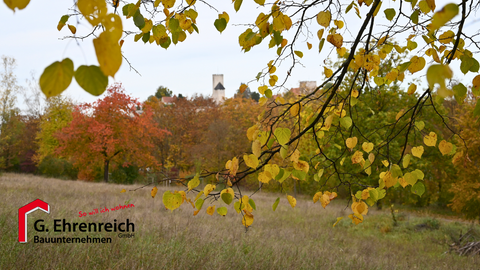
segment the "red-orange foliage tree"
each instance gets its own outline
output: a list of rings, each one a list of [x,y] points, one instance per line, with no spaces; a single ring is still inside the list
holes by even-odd
[[[115,84],[109,88],[106,97],[95,102],[79,105],[74,112],[72,122],[56,134],[59,141],[58,155],[70,158],[74,165],[80,169],[79,178],[89,178],[90,172],[103,165],[104,169],[104,181],[108,183],[108,176],[109,166],[112,162],[121,166],[134,165],[139,167],[156,169],[159,165],[152,152],[156,140],[161,140],[166,131],[159,128],[152,119],[153,114],[149,107],[145,106],[142,114],[137,111],[141,104],[135,99],[125,94],[120,84]]]

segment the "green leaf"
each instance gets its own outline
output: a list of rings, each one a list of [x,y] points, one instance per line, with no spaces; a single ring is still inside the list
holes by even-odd
[[[142,41],[145,43],[147,43],[149,41],[150,37],[150,32],[146,32],[148,33],[144,33],[142,37]]]
[[[355,197],[359,200],[363,199],[362,198],[362,191],[360,190],[356,192]]]
[[[387,9],[384,10],[384,12],[386,17],[389,21],[393,21],[391,20],[395,17],[396,13],[395,9],[391,8]]]
[[[284,160],[288,155],[288,146],[286,145],[282,146],[281,147],[280,151],[280,155]]]
[[[138,9],[133,17],[134,22],[135,26],[136,26],[141,30],[145,25],[145,21],[143,16]]]
[[[419,131],[423,130],[423,129],[425,125],[426,124],[422,121],[415,121],[415,125]]]
[[[375,200],[374,200],[370,197],[365,200],[365,201],[369,206],[373,206],[375,204]]]
[[[228,205],[230,205],[233,200],[233,196],[229,193],[224,193],[221,195],[221,199]]]
[[[413,186],[414,185],[416,184],[417,180],[417,175],[413,173],[406,173],[404,176],[404,178],[405,182]]]
[[[294,52],[298,57],[302,58],[303,56],[303,52],[299,51],[294,51]]]
[[[243,0],[235,0],[234,4],[234,8],[236,12],[237,10],[237,13],[240,8],[242,4]]]
[[[63,15],[60,20],[57,26],[58,31],[59,31],[65,26],[67,21],[68,21],[69,17],[69,15]]]
[[[419,14],[420,11],[417,9],[411,14],[410,18],[411,20],[414,24],[418,24],[418,20]]]
[[[480,116],[480,102],[478,102],[478,99],[475,107],[473,113],[474,116]]]
[[[170,18],[169,23],[169,27],[172,33],[174,32],[178,32],[182,30],[181,29],[179,25],[179,20],[175,18],[171,17],[173,18]]]
[[[289,142],[291,135],[291,130],[287,128],[276,128],[274,132],[274,136],[275,136],[279,144],[283,146],[284,145],[285,145]]]
[[[322,50],[324,45],[325,39],[326,38],[322,38],[319,44],[319,54]]]
[[[256,210],[256,206],[254,201],[252,200],[254,199],[249,199],[249,203],[251,207],[255,210]]]
[[[100,68],[100,67],[92,65],[93,66],[87,66],[83,65],[78,67],[74,75],[77,82],[84,90],[91,94],[95,96],[99,96],[105,91],[108,84],[108,77],[104,75]]]
[[[307,174],[303,171],[295,170],[292,171],[292,176],[293,176],[300,180],[305,180]]]
[[[200,210],[202,207],[204,203],[204,200],[200,198],[195,202],[195,208],[198,210]]]
[[[402,177],[403,175],[402,171],[399,165],[395,164],[393,164],[390,170],[393,178]]]
[[[214,25],[219,32],[222,33],[225,29],[227,25],[227,23],[225,19],[224,18],[220,18],[215,20]]]
[[[279,203],[280,199],[279,197],[278,197],[272,206],[273,211],[275,211]]]
[[[412,193],[417,194],[415,195],[421,196],[423,195],[425,191],[425,187],[423,183],[421,182],[417,182],[411,189]]]
[[[410,61],[408,62],[402,63],[398,68],[399,72],[403,72],[407,70],[411,63]]]
[[[217,213],[222,216],[226,216],[226,215],[228,211],[226,207],[219,207],[221,208],[217,208]]]
[[[273,31],[273,39],[276,46],[277,44],[277,46],[281,44],[283,40],[283,37],[279,31]]]
[[[370,191],[369,189],[369,193],[370,197],[368,197],[375,201],[379,200],[378,199],[378,190],[376,189],[371,189]]]
[[[378,195],[377,200],[379,200],[385,197],[386,193],[385,189],[376,188]]]
[[[408,167],[411,159],[411,155],[410,154],[406,154],[403,158],[403,167],[406,168]]]
[[[347,116],[340,119],[340,124],[347,129],[352,126],[352,119],[349,117]]]
[[[167,37],[163,43],[160,43],[160,46],[165,49],[166,49],[170,46],[171,42],[171,39],[168,35]]]
[[[55,62],[49,66],[45,68],[45,69],[40,78],[39,84],[42,91],[45,94],[47,98],[61,94],[70,84],[74,75],[74,66],[73,62],[68,58],[66,58],[60,62]]]
[[[239,213],[241,212],[241,211],[240,207],[241,203],[238,201],[234,203],[234,208],[238,214]]]
[[[281,183],[287,178],[291,175],[291,171],[290,171],[286,169],[281,168],[279,172],[276,176],[275,179],[280,183]]]
[[[417,169],[411,173],[415,175],[417,179],[422,180],[424,179],[424,174],[421,170]]]
[[[467,90],[467,88],[461,83],[458,84],[452,87],[452,89],[454,93],[455,101],[456,99],[457,103],[462,104],[466,96]]]

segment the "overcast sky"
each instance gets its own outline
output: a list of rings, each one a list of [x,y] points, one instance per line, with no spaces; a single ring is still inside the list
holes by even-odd
[[[217,12],[200,3],[196,4],[199,15],[197,22],[200,34],[189,35],[184,43],[173,44],[166,50],[154,44],[145,44],[141,41],[135,43],[132,36],[127,37],[121,50],[141,76],[130,70],[125,60],[114,79],[110,78],[108,83],[121,82],[128,93],[142,100],[154,94],[159,85],[167,86],[176,94],[191,96],[197,93],[209,96],[212,92],[212,74],[224,74],[224,83],[227,97],[232,97],[241,82],[251,81],[262,68],[277,55],[274,49],[268,49],[268,39],[247,53],[243,53],[238,43],[238,36],[247,28],[236,24],[255,21],[257,4],[252,1],[244,1],[239,12],[235,13],[231,1],[216,0],[208,2],[218,8],[220,12],[225,11],[230,14],[230,21],[225,31],[221,35],[212,24],[217,17]],[[66,26],[59,33],[56,27],[61,16],[70,13],[68,9],[73,5],[73,1],[57,0],[42,1],[32,0],[26,9],[14,13],[3,4],[0,4],[0,30],[2,34],[0,41],[0,55],[14,57],[18,64],[16,71],[18,80],[22,85],[33,70],[38,78],[46,66],[67,57],[73,60],[76,68],[81,65],[98,65],[91,39],[77,42],[71,39],[62,40],[62,37],[71,34]],[[313,48],[309,52],[303,42],[297,49],[304,52],[303,66],[297,65],[285,87],[298,87],[299,81],[315,81],[320,82],[323,78],[323,60],[337,55],[328,50],[331,46],[326,46],[320,55],[318,52],[318,38],[312,39]],[[91,102],[97,98],[85,92],[73,81],[66,93],[79,102]],[[351,12],[345,21],[349,31],[342,29],[345,39],[350,39],[362,21]],[[92,27],[85,21],[78,22],[72,16],[67,23],[77,26],[77,35],[86,34]],[[277,69],[277,74],[281,79],[286,73],[287,63],[282,67]],[[316,35],[318,26],[314,19],[311,25],[311,35]],[[131,20],[124,21],[124,28],[134,30]],[[381,18],[377,18],[376,23],[388,22],[382,19],[385,15],[380,11]],[[260,84],[251,83],[250,88],[255,91]],[[389,8],[389,3],[384,3],[382,9]],[[470,25],[470,29],[477,31],[478,27]],[[437,0],[437,10],[443,6]]]

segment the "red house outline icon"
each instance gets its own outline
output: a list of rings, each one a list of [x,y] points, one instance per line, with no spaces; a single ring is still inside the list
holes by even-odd
[[[20,243],[26,243],[27,241],[27,215],[37,210],[41,210],[47,213],[50,213],[50,208],[49,204],[39,199],[37,199],[20,208],[19,209],[18,214],[19,212],[18,221],[18,239]]]

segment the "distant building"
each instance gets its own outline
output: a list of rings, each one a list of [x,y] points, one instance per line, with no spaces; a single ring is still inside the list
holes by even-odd
[[[222,103],[225,97],[225,89],[224,85],[223,74],[214,74],[213,77],[213,88],[212,97],[216,103]]]
[[[299,83],[299,87],[297,88],[291,88],[290,91],[294,94],[298,96],[299,95],[303,95],[311,93],[312,91],[316,89],[317,86],[316,81],[300,81]]]

